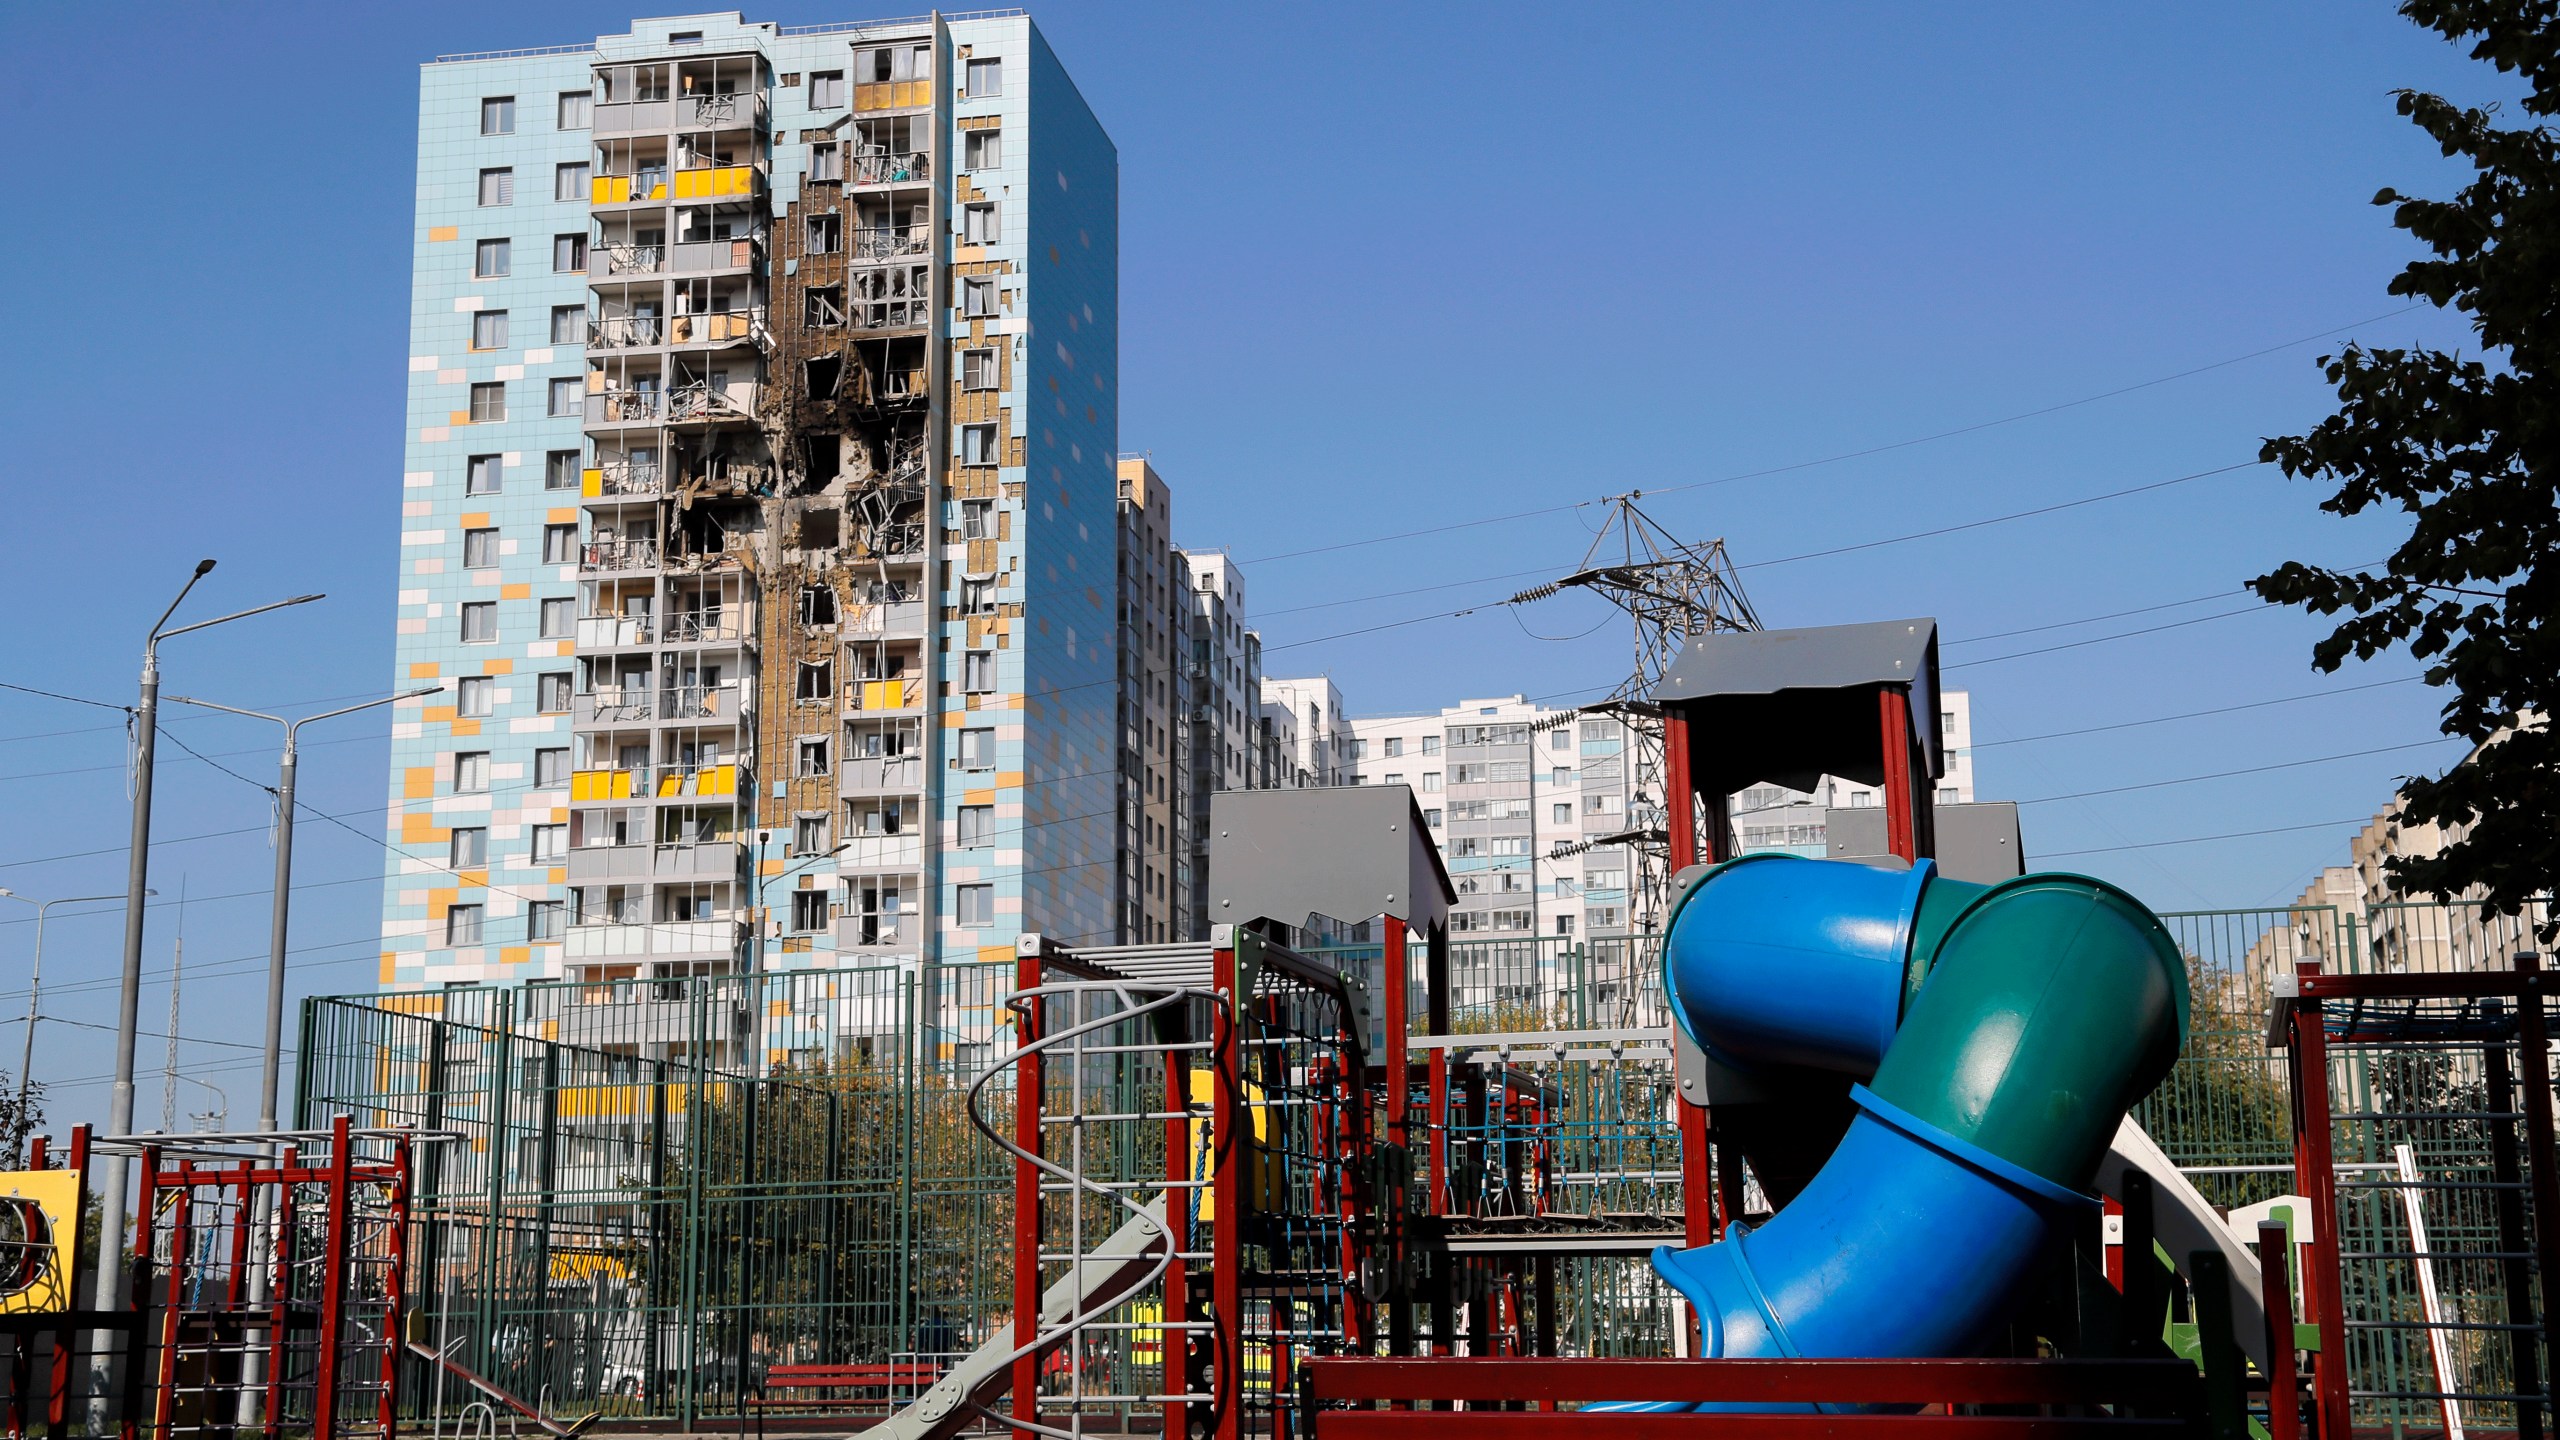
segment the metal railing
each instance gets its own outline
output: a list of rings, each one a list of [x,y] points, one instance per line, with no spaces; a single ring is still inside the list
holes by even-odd
[[[658,419],[662,410],[662,396],[656,389],[615,388],[589,392],[587,396],[589,419],[595,423],[633,423]]]
[[[593,348],[623,348],[641,346],[653,346],[663,343],[666,332],[666,323],[660,316],[617,316],[589,319],[587,345]]]
[[[603,272],[609,275],[656,273],[664,268],[666,257],[665,246],[609,241],[594,247],[594,252],[604,257]]]
[[[868,185],[924,182],[931,179],[931,155],[923,151],[892,153],[882,150],[862,150],[852,155],[851,183]]]
[[[607,461],[599,466],[601,494],[610,495],[632,494],[637,495],[655,494],[659,490],[661,473],[656,461]]]
[[[591,541],[581,547],[580,565],[583,570],[612,572],[655,567],[658,561],[658,546],[654,540],[626,540],[622,541]]]
[[[931,233],[925,225],[849,227],[847,234],[848,251],[854,258],[868,260],[930,255],[931,251]]]

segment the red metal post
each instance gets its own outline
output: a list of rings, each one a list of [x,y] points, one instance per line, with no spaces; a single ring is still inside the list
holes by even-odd
[[[1386,1107],[1390,1144],[1408,1146],[1411,1139],[1407,1131],[1408,1071],[1407,1031],[1409,1024],[1407,929],[1404,919],[1391,915],[1383,918],[1384,939],[1383,966],[1385,1018],[1384,1064],[1386,1080]]]
[[[2351,1436],[2342,1288],[2338,1258],[2333,1138],[2325,1023],[2321,1002],[2307,997],[2290,1002],[2289,1015],[2292,1053],[2296,1179],[2312,1210],[2314,1263],[2303,1287],[2320,1334],[2321,1347],[2312,1369],[2323,1436],[2338,1440]],[[2305,982],[2322,972],[2318,960],[2297,960],[2297,976]]]
[[[300,1166],[299,1145],[285,1146],[273,1183],[277,1184],[278,1194],[272,1217],[273,1233],[269,1238],[270,1312],[266,1340],[266,1391],[262,1422],[263,1433],[272,1438],[280,1432],[288,1335],[287,1327],[297,1213],[294,1188],[284,1177]]]
[[[1240,1098],[1241,1062],[1238,1019],[1242,1012],[1232,948],[1214,951],[1214,985],[1221,1001],[1213,1017],[1212,1196],[1212,1295],[1216,1407],[1213,1434],[1216,1440],[1241,1440],[1244,1379],[1241,1254],[1241,1162],[1250,1140],[1249,1120]],[[1401,957],[1401,925],[1390,925],[1390,956]],[[1398,1034],[1403,1017],[1391,1009],[1389,1035]]]
[[[1447,1180],[1450,1119],[1448,1053],[1445,1048],[1433,1048],[1428,1057],[1428,1080],[1429,1108],[1426,1124],[1429,1193],[1426,1206],[1426,1213],[1441,1215],[1449,1213]]]
[[[1037,1424],[1040,1358],[1033,1349],[1038,1333],[1042,1289],[1041,1240],[1041,1172],[1032,1162],[1017,1159],[1015,1166],[1013,1243],[1016,1258],[1013,1291],[1015,1345],[1021,1352],[1012,1364],[1013,1417],[1023,1425]],[[1014,1133],[1016,1146],[1033,1154],[1044,1154],[1042,1124],[1044,1072],[1041,1058],[1030,1050],[1039,1037],[1042,1001],[1032,993],[1044,983],[1042,956],[1030,952],[1017,957],[1015,1014],[1017,1027]]]
[[[386,1238],[388,1270],[385,1281],[385,1315],[382,1334],[381,1389],[378,1414],[381,1440],[396,1440],[398,1379],[403,1346],[403,1331],[412,1149],[410,1140],[404,1134],[394,1142],[394,1169],[389,1179],[389,1226]]]
[[[227,1191],[235,1181],[238,1194],[232,1216],[229,1259],[225,1290],[225,1304],[236,1309],[242,1300],[245,1287],[245,1270],[248,1263],[249,1223],[253,1197],[255,1162],[244,1160],[224,1173],[219,1184]]]
[[[2266,1222],[2259,1227],[2258,1255],[2268,1334],[2269,1440],[2299,1440],[2299,1391],[2296,1371],[2289,1231],[2282,1222]]]
[[[46,1410],[49,1434],[65,1435],[66,1406],[70,1383],[71,1352],[79,1331],[56,1332]],[[87,1124],[76,1125],[71,1132],[68,1165],[79,1174],[78,1190],[85,1211],[91,1129]],[[75,1290],[80,1289],[76,1252],[65,1269],[74,1283]],[[114,1250],[101,1239],[98,1247],[99,1263],[109,1263]]]
[[[174,1415],[179,1321],[187,1284],[187,1269],[192,1250],[193,1199],[196,1177],[192,1163],[181,1161],[174,1175],[175,1185],[169,1204],[169,1259],[158,1334],[159,1351],[154,1382],[154,1429],[166,1436]],[[147,1303],[148,1291],[138,1291],[136,1295]],[[137,1217],[138,1222],[148,1223],[148,1212]]]
[[[1168,1187],[1164,1192],[1165,1226],[1169,1256],[1163,1279],[1161,1351],[1165,1395],[1185,1394],[1189,1378],[1189,1290],[1184,1252],[1191,1248],[1191,1218],[1197,1192],[1190,1187],[1192,1142],[1187,1112],[1190,1101],[1186,1052],[1167,1050],[1165,1080],[1165,1152]],[[1185,1402],[1171,1399],[1165,1403],[1161,1434],[1167,1440],[1185,1440],[1188,1434]],[[1176,1012],[1185,1022],[1175,1038],[1182,1043],[1191,1039],[1186,1008]]]
[[[1673,873],[1697,862],[1700,854],[1696,796],[1691,767],[1688,720],[1676,711],[1666,710],[1663,717],[1665,788],[1669,864]]]
[[[312,1435],[315,1440],[335,1440],[341,1346],[344,1340],[344,1307],[352,1183],[352,1161],[349,1117],[343,1113],[333,1118],[327,1201],[326,1236],[315,1361]]]
[[[1891,685],[1879,690],[1883,776],[1882,788],[1887,808],[1887,847],[1890,853],[1915,863],[1918,858],[1916,816],[1917,795],[1913,772],[1912,720],[1907,692]]]
[[[152,1286],[153,1230],[158,1202],[160,1152],[157,1146],[145,1146],[140,1158],[136,1205],[130,1223],[134,1240],[129,1269],[127,1316],[136,1318],[150,1310]],[[142,1426],[134,1402],[139,1399],[148,1327],[138,1319],[132,1319],[123,1331],[125,1350],[124,1404],[120,1406],[118,1430],[124,1440],[137,1440]],[[120,1249],[123,1237],[101,1237],[101,1263]]]

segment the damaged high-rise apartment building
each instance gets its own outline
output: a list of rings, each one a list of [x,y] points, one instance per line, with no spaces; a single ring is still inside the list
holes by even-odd
[[[424,68],[399,622],[399,679],[447,686],[398,715],[381,981],[404,988],[1005,957],[1024,928],[1082,941],[1124,939],[1114,894],[1118,646],[1116,151],[1027,15],[981,12],[965,19],[786,27],[717,14],[645,21],[584,46],[442,59]]]

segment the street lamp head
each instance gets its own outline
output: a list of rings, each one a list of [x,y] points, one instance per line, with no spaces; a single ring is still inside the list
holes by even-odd
[[[194,575],[199,578],[212,571],[216,566],[217,561],[212,558],[206,558],[199,561],[194,571]]]

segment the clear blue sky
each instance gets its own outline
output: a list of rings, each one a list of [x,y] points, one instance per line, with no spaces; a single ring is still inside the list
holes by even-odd
[[[1172,481],[1179,539],[1242,557],[1276,672],[1328,670],[1362,712],[1513,692],[1574,698],[1614,679],[1625,640],[1568,602],[1325,640],[1336,633],[1497,597],[1580,556],[1587,534],[1573,514],[1258,563],[1256,558],[1603,495],[1794,466],[2036,411],[2345,328],[2375,344],[2466,339],[2435,313],[2398,314],[2381,287],[2410,249],[2367,200],[2384,183],[2441,193],[2457,178],[2390,110],[2395,85],[2495,96],[2496,78],[2376,4],[1492,7],[1056,5],[1034,11],[1122,150],[1125,441]],[[600,4],[133,6],[21,3],[0,16],[0,69],[15,105],[6,174],[19,338],[0,360],[11,546],[0,679],[104,700],[130,697],[141,632],[199,555],[222,559],[191,614],[325,589],[326,604],[175,642],[168,688],[258,707],[378,693],[390,683],[416,64],[438,52],[567,43],[622,28],[634,11]],[[1975,703],[1983,796],[2032,800],[2426,741],[2435,702],[2416,684],[2070,739],[1991,743],[2411,675],[2398,659],[2329,681],[2307,667],[2314,622],[2260,612],[2015,659],[1994,657],[2243,608],[2239,581],[2285,558],[2362,563],[2387,553],[2394,530],[2319,516],[2314,488],[2251,469],[2051,515],[1826,558],[1767,563],[2227,466],[2324,412],[2313,359],[2332,338],[1998,427],[1662,497],[1654,514],[1685,535],[1726,539],[1769,625],[1934,614]],[[2140,849],[2102,849],[2367,815],[2403,772],[2449,761],[2447,745],[2026,807],[2027,844],[2172,908],[2280,904],[2345,847],[2344,827]],[[186,1061],[250,1120],[268,860],[261,794],[163,746],[159,836],[241,831],[159,850],[144,1029],[163,1030],[177,891],[187,885]],[[125,753],[111,714],[0,691],[0,884],[46,897],[121,889]],[[57,911],[38,1064],[67,1119],[100,1112],[118,924]],[[295,975],[307,992],[368,986],[381,851],[359,835],[304,822]],[[304,796],[370,835],[385,793],[380,722],[313,733]],[[269,734],[245,722],[175,715],[175,733],[260,780],[273,773]],[[0,923],[0,1017],[21,1012],[30,926]],[[835,5],[750,15],[803,23],[867,14]],[[145,1074],[138,1114],[158,1119],[159,1078]],[[2180,601],[2113,621],[1988,638]]]

